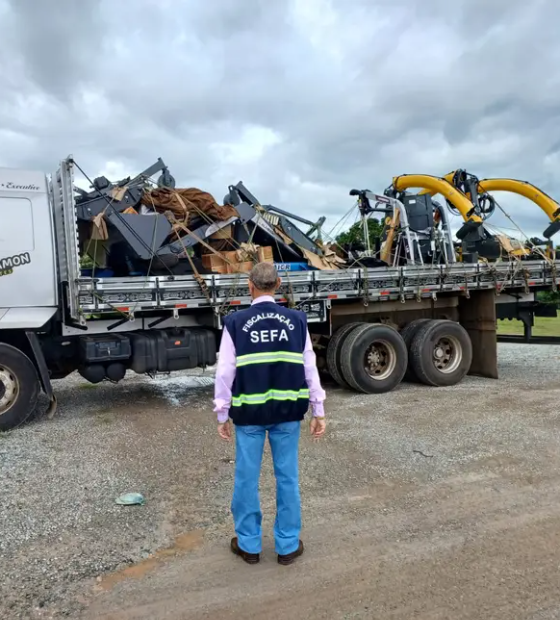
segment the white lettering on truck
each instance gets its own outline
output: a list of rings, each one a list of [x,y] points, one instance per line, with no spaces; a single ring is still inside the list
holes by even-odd
[[[11,274],[13,271],[13,269],[31,263],[31,257],[29,252],[25,252],[19,254],[3,258],[0,259],[0,274],[5,275]]]

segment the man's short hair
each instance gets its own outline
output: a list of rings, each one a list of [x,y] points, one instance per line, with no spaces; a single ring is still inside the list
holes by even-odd
[[[259,291],[273,291],[276,289],[278,277],[278,273],[275,267],[272,263],[262,262],[254,266],[249,276],[250,280]]]

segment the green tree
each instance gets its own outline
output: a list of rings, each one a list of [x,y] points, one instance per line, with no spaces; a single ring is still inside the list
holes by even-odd
[[[336,242],[341,246],[357,243],[364,243],[363,229],[362,222],[356,222],[346,231],[340,234],[336,238]],[[383,227],[379,220],[374,218],[368,218],[368,230],[371,247],[374,248],[376,239],[382,238]]]
[[[537,294],[537,300],[542,303],[551,305],[560,306],[560,291],[555,291],[549,290],[551,291],[539,291]]]

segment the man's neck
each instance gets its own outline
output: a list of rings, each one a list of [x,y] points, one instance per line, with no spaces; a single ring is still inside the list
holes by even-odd
[[[261,294],[254,297],[252,303],[253,304],[268,302],[272,302],[275,303],[274,297],[272,293],[268,293],[264,294]]]

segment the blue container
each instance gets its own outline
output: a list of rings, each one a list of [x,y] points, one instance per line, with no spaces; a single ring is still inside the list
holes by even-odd
[[[307,263],[275,263],[275,266],[278,272],[308,271],[312,269]]]
[[[95,270],[87,268],[89,269],[81,269],[81,277],[85,277],[108,278],[113,277],[115,272],[109,269],[96,269]]]

